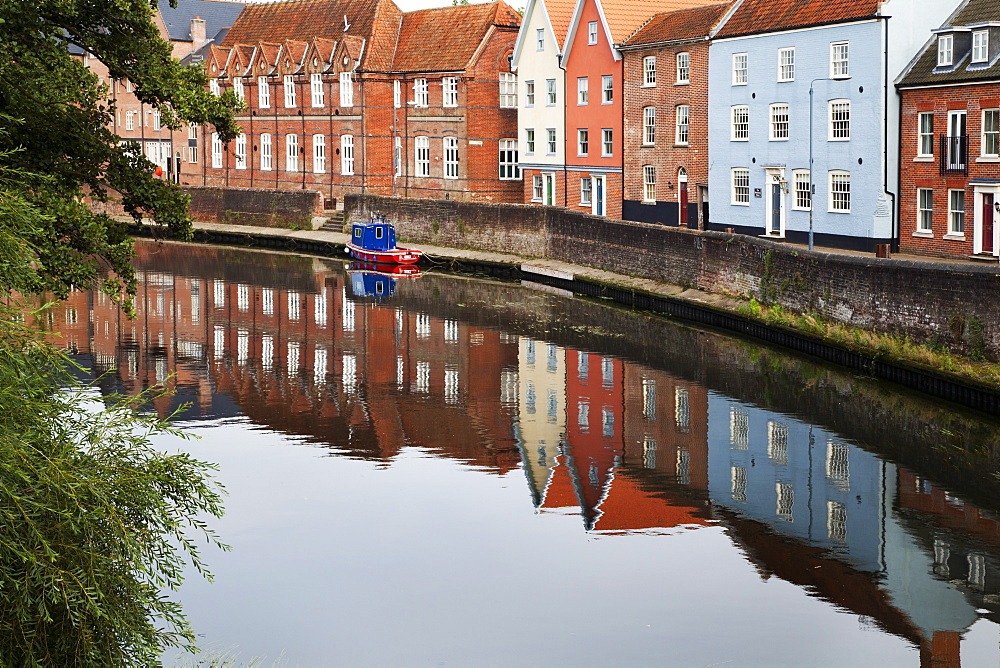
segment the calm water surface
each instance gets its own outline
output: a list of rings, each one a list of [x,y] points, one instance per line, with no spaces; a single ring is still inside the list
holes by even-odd
[[[997,421],[749,342],[526,286],[434,274],[392,280],[332,261],[210,247],[140,244],[138,318],[129,322],[99,295],[77,294],[45,319],[99,373],[103,390],[134,393],[163,381],[174,391],[150,407],[164,415],[186,404],[179,420],[201,439],[160,443],[217,463],[228,493],[226,516],[214,525],[234,550],[207,554],[216,581],[191,578],[178,595],[209,653],[284,665],[800,665],[997,666],[1000,640],[1000,430]]]

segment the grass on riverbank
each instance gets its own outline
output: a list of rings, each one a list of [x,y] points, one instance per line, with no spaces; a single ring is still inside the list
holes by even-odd
[[[1000,390],[1000,364],[972,359],[946,350],[915,342],[906,337],[871,331],[827,320],[815,314],[799,314],[777,305],[765,306],[753,299],[736,309],[740,314],[772,326],[780,326],[796,330],[819,338],[852,351],[869,355],[876,359],[884,359],[962,377]]]

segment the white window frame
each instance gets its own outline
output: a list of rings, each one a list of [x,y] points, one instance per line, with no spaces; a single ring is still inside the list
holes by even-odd
[[[429,137],[422,135],[414,138],[414,143],[415,175],[418,177],[430,177]]]
[[[769,106],[769,141],[788,141],[790,134],[790,106],[786,103],[774,103]]]
[[[954,49],[954,38],[953,34],[943,34],[938,36],[937,43],[937,66],[942,67],[953,65]]]
[[[777,79],[778,82],[790,82],[795,80],[795,47],[778,48],[777,54],[778,58]]]
[[[354,90],[352,74],[350,71],[339,72],[339,106],[344,107],[354,107]]]
[[[209,78],[209,89],[212,94],[217,96],[221,94],[221,90],[220,85],[218,78]]]
[[[643,139],[642,144],[645,146],[651,146],[655,145],[656,106],[647,106],[643,108]]]
[[[545,50],[545,28],[536,28],[536,51],[540,52]]]
[[[1000,109],[994,108],[984,108],[981,114],[981,156],[987,158],[991,158],[995,159],[1000,158]],[[988,123],[987,119],[988,115],[992,118],[992,123]],[[989,151],[989,146],[992,142],[993,151]]]
[[[325,104],[325,93],[323,83],[323,77],[322,73],[310,73],[311,107],[323,107]]]
[[[151,113],[151,127],[152,131],[159,132],[162,128],[161,113],[159,109],[154,109]]]
[[[851,101],[848,99],[833,99],[828,102],[828,141],[849,141],[851,138]]]
[[[844,41],[834,42],[830,44],[830,77],[834,79],[841,79],[850,77],[850,51],[849,42]]]
[[[589,98],[589,77],[577,77],[577,90],[578,96],[577,105],[582,106],[588,104]]]
[[[258,100],[258,108],[270,108],[270,86],[266,76],[257,76]]]
[[[294,134],[288,134],[285,138],[285,146],[286,150],[285,161],[285,167],[284,171],[289,172],[296,172],[299,168],[299,158],[298,135]]]
[[[525,128],[525,154],[535,154],[536,143],[535,128]]]
[[[510,72],[499,72],[499,104],[500,108],[517,108],[517,78],[515,74]]]
[[[592,203],[592,187],[593,185],[591,177],[582,177],[580,180],[580,205],[590,206]]]
[[[749,180],[750,170],[747,168],[731,168],[730,192],[731,198],[730,205],[743,206],[749,206],[750,202],[750,189]]]
[[[535,84],[534,80],[525,80],[525,107],[533,107],[535,102]]]
[[[675,55],[676,73],[676,84],[681,85],[690,84],[690,52],[680,52]]]
[[[919,234],[933,234],[933,198],[934,192],[932,188],[917,188],[917,195],[916,200],[917,206],[915,232]]]
[[[647,56],[643,58],[643,87],[656,87],[656,56]]]
[[[198,143],[199,133],[199,126],[192,124],[188,125],[188,136],[189,142],[187,148],[187,163],[198,163],[199,159]]]
[[[812,184],[809,170],[792,170],[792,185],[793,189],[792,206],[792,210],[810,210],[812,205]]]
[[[402,90],[401,81],[397,80],[393,80],[393,92],[394,108],[401,108],[402,104]]]
[[[272,138],[271,133],[261,133],[260,138],[261,161],[260,168],[263,171],[271,171],[273,168]]]
[[[588,23],[588,45],[597,45],[598,22],[596,21],[592,21]]]
[[[546,79],[546,106],[555,106],[557,103],[557,90],[556,79]]]
[[[555,155],[557,152],[557,133],[555,128],[546,128],[547,136],[547,148],[546,155]]]
[[[453,108],[458,106],[458,78],[453,76],[442,77],[442,106],[445,107]]]
[[[935,141],[934,128],[934,111],[918,112],[917,123],[917,136],[918,140],[917,153],[917,157],[924,158],[928,158],[933,157]],[[928,119],[930,123],[925,123]]]
[[[532,201],[542,201],[544,193],[544,186],[542,174],[535,174],[532,178]]]
[[[643,201],[649,203],[656,203],[656,186],[655,165],[643,165],[642,171],[643,177]]]
[[[233,81],[233,90],[235,94],[241,101],[245,100],[245,95],[243,81],[242,77],[234,77],[232,81]]]
[[[989,30],[976,30],[972,32],[972,40],[971,63],[986,63],[989,59]]]
[[[613,75],[602,75],[602,104],[613,104],[614,84],[614,79]]]
[[[394,175],[398,177],[402,175],[402,138],[397,135],[394,139],[394,150],[393,154],[394,160]]]
[[[247,167],[247,139],[245,134],[241,133],[235,139],[235,148],[234,152],[235,158],[235,169],[240,170],[245,170]]]
[[[732,54],[732,86],[748,85],[748,53],[743,52]]]
[[[689,145],[690,106],[685,104],[675,106],[675,145],[680,146],[685,146]]]
[[[326,146],[325,135],[321,134],[314,134],[312,138],[313,154],[313,173],[321,174],[326,172]]]
[[[586,157],[589,153],[589,129],[580,128],[577,133],[578,137],[577,146],[577,155],[581,157]]]
[[[212,167],[217,169],[223,167],[223,143],[217,132],[213,132],[211,139]]]
[[[500,180],[520,180],[521,176],[518,164],[518,147],[516,139],[501,139],[499,142],[499,176]]]
[[[949,189],[948,193],[948,237],[955,237],[964,238],[965,234],[965,189]],[[962,206],[955,206],[959,204]]]
[[[849,214],[851,211],[851,179],[850,172],[842,170],[830,170],[828,173],[828,212],[833,213],[844,213]]]
[[[428,92],[428,84],[426,78],[415,78],[413,82],[414,106],[420,108],[424,108],[428,106],[429,99]]]
[[[294,108],[296,105],[296,89],[293,75],[283,75],[284,105],[285,108]]]
[[[340,139],[341,141],[341,174],[346,175],[353,175],[355,166],[355,145],[353,135],[347,134],[343,134]]]
[[[131,110],[125,111],[125,129],[132,132],[135,128],[135,124],[134,120],[136,111]]]
[[[607,128],[602,128],[602,148],[601,157],[612,157],[614,145],[613,142],[613,129]]]
[[[447,136],[443,138],[444,162],[444,179],[457,179],[459,174],[459,156],[458,141],[457,137]]]
[[[749,105],[733,105],[731,109],[730,119],[731,141],[749,141]]]

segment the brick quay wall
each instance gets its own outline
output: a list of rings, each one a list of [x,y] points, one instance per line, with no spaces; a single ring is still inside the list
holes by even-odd
[[[879,258],[814,251],[748,236],[687,229],[608,219],[558,207],[483,204],[445,200],[407,199],[365,195],[348,195],[345,199],[345,222],[367,221],[373,211],[381,211],[396,227],[400,240],[550,259],[619,273],[782,306],[795,311],[817,313],[829,319],[854,326],[906,336],[918,342],[943,345],[970,354],[1000,359],[1000,266]]]

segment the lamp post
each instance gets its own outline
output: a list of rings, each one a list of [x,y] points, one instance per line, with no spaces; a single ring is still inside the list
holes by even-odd
[[[833,80],[828,77],[822,77],[811,80],[809,88],[809,157],[808,161],[809,171],[809,193],[810,195],[809,208],[808,248],[811,252],[814,248],[814,232],[813,217],[815,193],[815,187],[813,177],[813,114],[814,84],[818,81],[822,81]],[[844,80],[848,80],[852,77],[843,77],[836,79],[839,81]]]

